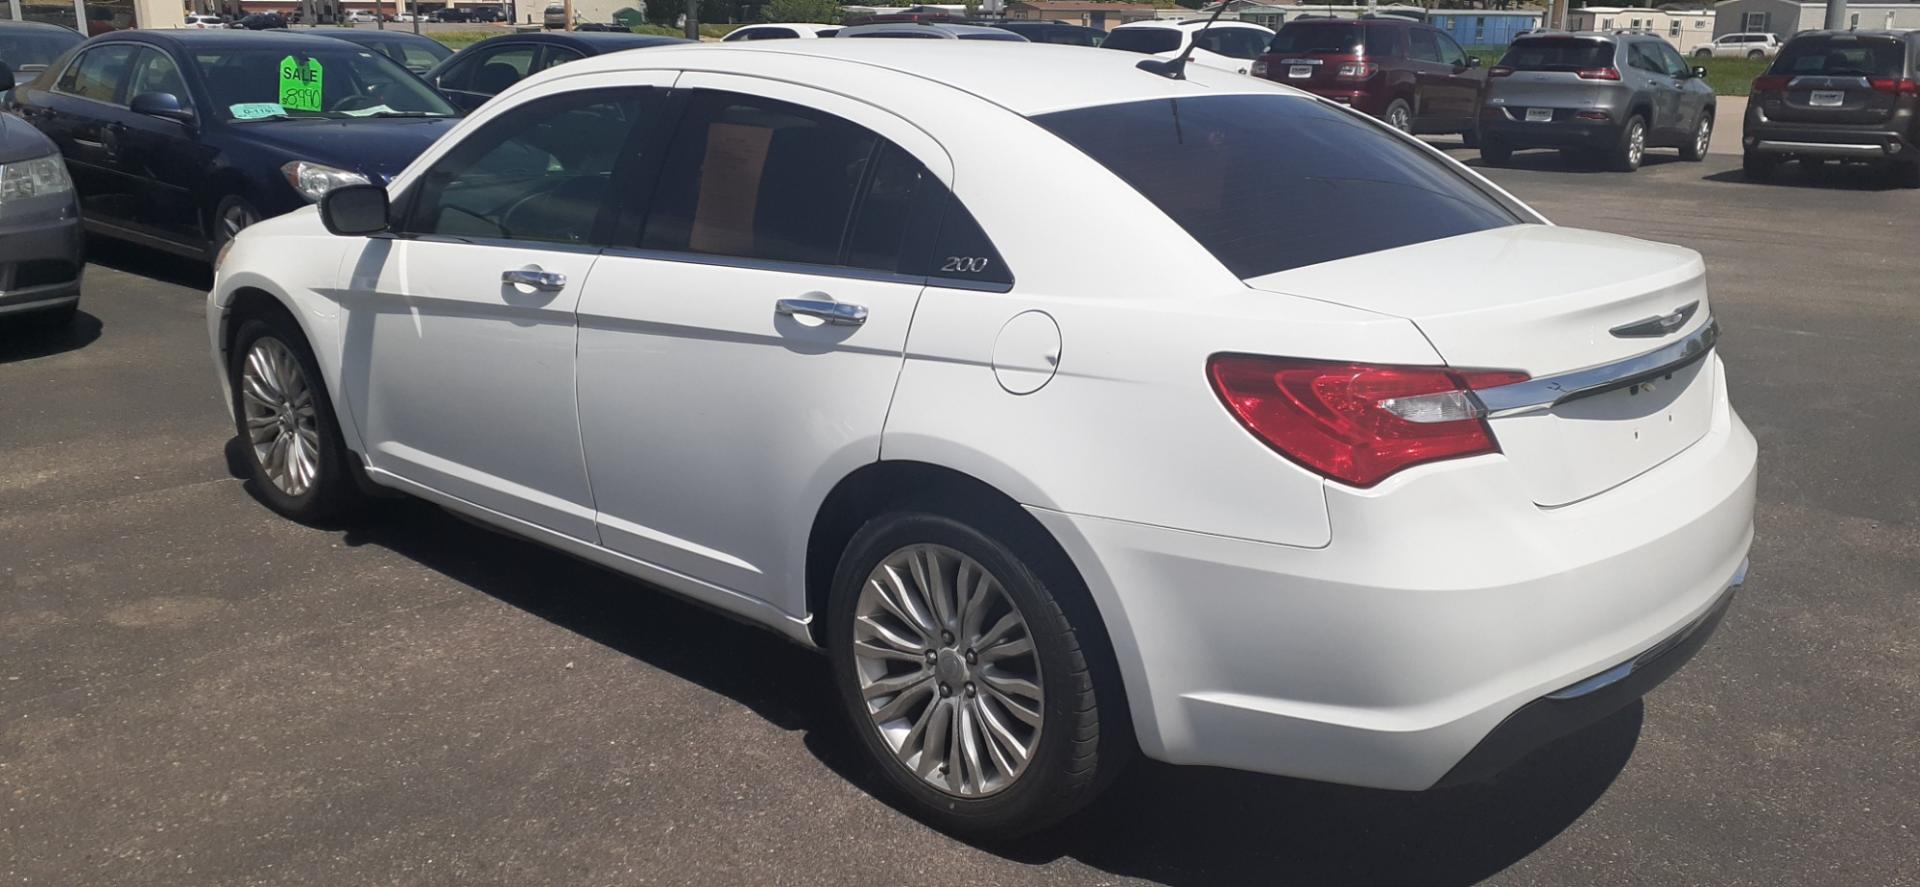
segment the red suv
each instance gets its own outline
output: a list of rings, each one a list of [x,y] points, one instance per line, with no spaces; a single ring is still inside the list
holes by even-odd
[[[1467,56],[1454,40],[1434,27],[1402,19],[1374,18],[1354,20],[1318,19],[1289,22],[1283,26],[1249,73],[1350,105],[1408,133],[1462,133],[1472,147],[1485,80],[1477,59]]]

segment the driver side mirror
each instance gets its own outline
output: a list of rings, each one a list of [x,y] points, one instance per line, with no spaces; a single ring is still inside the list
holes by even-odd
[[[177,96],[171,93],[157,92],[148,92],[135,96],[129,104],[129,109],[135,113],[185,123],[192,123],[195,118],[193,111],[185,106]]]
[[[1467,58],[1466,67],[1469,69],[1476,69],[1482,67],[1482,60],[1476,56],[1470,56]]]
[[[368,184],[338,186],[326,192],[321,198],[319,210],[324,226],[331,234],[342,236],[368,236],[387,231],[391,226],[389,197],[384,186]]]
[[[1708,74],[1706,67],[1696,66],[1691,69],[1691,77],[1698,79],[1705,79]]]
[[[15,77],[10,67],[5,62],[0,62],[0,94],[14,89],[16,85]]]

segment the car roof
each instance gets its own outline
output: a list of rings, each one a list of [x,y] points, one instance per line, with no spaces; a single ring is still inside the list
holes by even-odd
[[[1825,30],[1803,31],[1793,36],[1792,41],[1810,37],[1867,37],[1904,40],[1919,32],[1911,31],[1896,31],[1884,30]]]
[[[852,82],[870,79],[872,69],[887,70],[960,90],[1024,116],[1101,105],[1153,99],[1247,93],[1305,96],[1298,90],[1233,72],[1189,65],[1185,80],[1175,80],[1137,68],[1141,57],[1134,53],[1093,51],[1085,47],[1007,41],[947,40],[829,39],[719,42],[664,47],[641,53],[612,54],[570,63],[561,69],[569,75],[695,65],[700,69],[751,75],[764,65],[755,56],[778,55],[806,57],[843,67]],[[529,80],[548,77],[546,71]]]
[[[959,37],[970,34],[998,35],[1002,29],[992,27],[948,22],[885,22],[842,28],[835,36],[856,36],[864,34],[906,33],[923,33],[929,29]]]
[[[286,46],[309,46],[337,49],[339,41],[332,38],[279,29],[262,31],[223,29],[192,29],[164,30],[154,29],[120,31],[91,38],[88,43],[129,41],[176,45],[185,48],[271,45]]]
[[[25,20],[0,19],[0,30],[8,30],[59,31],[75,35],[77,37],[84,37],[72,28],[45,22]]]
[[[469,45],[466,49],[501,42],[543,43],[565,45],[600,53],[613,51],[616,46],[623,49],[673,44],[683,44],[691,42],[682,38],[621,32],[578,31],[574,32],[552,32],[510,33],[488,38]]]
[[[1123,23],[1112,30],[1129,29],[1152,28],[1180,29],[1205,27],[1207,23],[1205,19],[1190,19],[1186,20],[1148,20]],[[1262,30],[1272,30],[1252,22],[1224,19],[1212,23],[1217,27],[1239,27],[1258,28]]]
[[[321,26],[307,29],[309,33],[340,39],[345,39],[356,42],[365,41],[372,42],[381,40],[420,41],[439,43],[424,35],[402,30],[370,30],[331,26]]]

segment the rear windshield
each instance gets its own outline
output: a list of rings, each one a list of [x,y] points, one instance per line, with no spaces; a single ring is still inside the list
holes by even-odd
[[[1585,69],[1609,67],[1613,64],[1614,44],[1602,41],[1561,38],[1531,38],[1515,41],[1499,62],[1500,66],[1526,71],[1576,71]]]
[[[1293,23],[1283,26],[1270,43],[1268,52],[1281,53],[1364,54],[1365,27],[1349,24]]]
[[[1050,113],[1032,119],[1089,155],[1145,196],[1238,276],[1244,278],[1522,222],[1515,212],[1443,162],[1353,114],[1301,98],[1279,95],[1232,95],[1143,101]]]
[[[1181,32],[1168,28],[1123,28],[1112,31],[1101,44],[1101,48],[1121,50],[1149,54],[1173,51],[1179,49],[1182,43]]]
[[[1831,35],[1797,39],[1786,45],[1769,70],[1771,74],[1795,76],[1806,75],[1880,77],[1899,77],[1903,75],[1905,46],[1895,39]]]

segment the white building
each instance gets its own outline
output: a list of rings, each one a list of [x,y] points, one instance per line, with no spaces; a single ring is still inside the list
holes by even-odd
[[[1622,29],[1650,31],[1664,37],[1684,55],[1690,53],[1695,47],[1711,42],[1715,35],[1715,12],[1707,10],[1667,10],[1652,8],[1591,6],[1567,11],[1567,30],[1581,31]]]
[[[1725,0],[1714,5],[1714,35],[1749,32],[1769,32],[1786,39],[1799,32],[1825,28],[1825,2],[1798,2],[1794,0]],[[1908,2],[1884,3],[1857,3],[1849,2],[1847,28],[1859,30],[1920,30],[1920,3]]]

